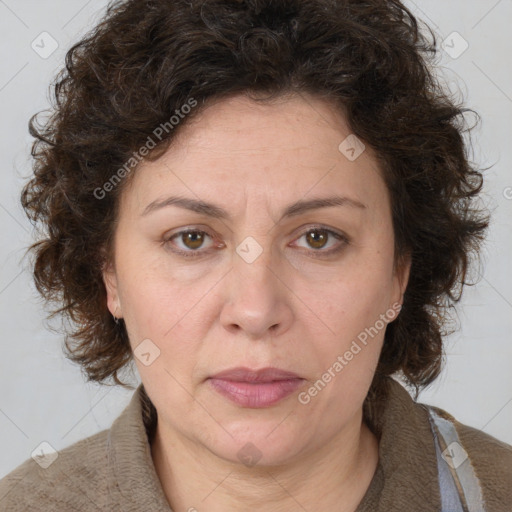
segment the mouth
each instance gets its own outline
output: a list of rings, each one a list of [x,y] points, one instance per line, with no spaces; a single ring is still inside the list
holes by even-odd
[[[220,372],[208,379],[209,383],[215,391],[239,406],[251,408],[265,408],[276,404],[294,392],[303,384],[304,380],[295,373],[272,367],[256,370],[240,367]]]

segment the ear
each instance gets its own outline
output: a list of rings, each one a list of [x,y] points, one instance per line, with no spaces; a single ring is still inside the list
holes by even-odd
[[[403,305],[404,295],[408,284],[412,262],[412,256],[410,252],[398,258],[398,260],[394,270],[394,287],[392,299],[392,304],[397,304]]]
[[[116,272],[113,263],[109,263],[104,266],[102,271],[103,281],[105,285],[107,298],[107,306],[109,310],[112,315],[118,318],[122,318],[122,312],[121,305],[119,300],[118,287],[118,282]]]

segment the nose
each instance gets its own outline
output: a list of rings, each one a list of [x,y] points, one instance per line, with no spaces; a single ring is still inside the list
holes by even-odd
[[[273,260],[270,249],[259,248],[253,241],[240,244],[233,258],[233,267],[225,279],[224,302],[221,314],[221,323],[229,331],[233,333],[237,331],[254,340],[268,338],[282,334],[290,328],[293,319],[292,298],[293,294],[290,288],[286,284],[282,264]]]

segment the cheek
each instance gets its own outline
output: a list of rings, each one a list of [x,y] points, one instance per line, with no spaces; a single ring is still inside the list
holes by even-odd
[[[324,292],[323,296],[318,298],[318,311],[324,311],[327,316],[328,325],[332,325],[332,329],[335,333],[356,336],[361,330],[374,324],[377,319],[389,308],[393,290],[392,267],[392,262],[369,260],[362,257],[354,258],[354,263],[346,268],[341,274]]]
[[[178,320],[187,294],[187,288],[178,286],[176,278],[166,269],[160,258],[160,249],[155,249],[153,253],[146,249],[144,244],[137,244],[136,239],[127,251],[119,251],[119,256],[117,260],[117,270],[119,278],[119,293],[126,324],[131,335],[132,342],[135,343],[138,339],[152,336],[163,338]]]
[[[194,321],[194,316],[189,312],[192,308],[182,293],[170,287],[155,284],[147,279],[143,288],[139,286],[131,299],[127,326],[130,343],[134,352],[134,359],[142,380],[149,389],[157,394],[166,390],[166,401],[171,395],[175,403],[189,404],[190,395],[183,390],[190,388],[190,379],[194,373],[201,347],[201,341],[204,337],[201,325]],[[137,357],[143,352],[144,342],[149,348],[144,351],[156,354],[150,365],[145,365],[143,357]]]
[[[203,315],[197,316],[205,291],[211,287],[211,282],[206,288],[198,285],[184,284],[155,262],[149,263],[146,258],[146,265],[134,265],[134,260],[119,271],[123,288],[120,294],[123,307],[123,313],[130,342],[134,351],[143,340],[151,340],[160,352],[160,357],[155,362],[155,368],[161,365],[173,373],[186,374],[193,364],[200,345],[200,340],[204,338],[205,323],[203,321]],[[139,366],[141,374],[150,373],[153,368],[149,369],[143,365]]]
[[[363,398],[371,382],[380,354],[387,325],[395,316],[395,311],[390,311],[393,286],[392,273],[392,255],[381,253],[376,249],[354,257],[337,279],[324,289],[324,294],[316,293],[317,301],[315,307],[325,324],[329,326],[328,336],[322,338],[317,344],[316,348],[323,371],[333,373],[331,392],[326,393],[325,397],[332,407],[336,407],[355,397]],[[340,402],[336,402],[336,397],[344,397]],[[327,380],[329,375],[324,374]]]
[[[328,320],[335,334],[330,337],[331,342],[322,344],[319,348],[322,371],[318,378],[325,382],[329,381],[329,390],[323,396],[323,407],[329,410],[338,412],[341,417],[349,411],[355,411],[363,401],[371,384],[380,355],[387,325],[393,319],[393,315],[386,316],[389,310],[387,299],[389,292],[382,292],[377,286],[370,290],[368,286],[346,286],[338,295],[339,307],[333,309]]]
[[[166,332],[173,328],[174,320],[174,310],[168,308],[169,298],[166,294],[168,290],[163,286],[154,284],[151,280],[132,281],[132,283],[126,280],[121,299],[123,302],[123,312],[128,332],[132,345],[137,344],[141,339],[148,338],[155,338],[155,341],[164,338]]]

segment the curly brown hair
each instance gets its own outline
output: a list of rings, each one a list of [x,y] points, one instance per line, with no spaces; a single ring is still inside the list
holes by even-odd
[[[67,53],[66,64],[52,84],[54,99],[51,115],[42,126],[37,121],[37,114],[29,121],[30,132],[36,139],[33,145],[34,175],[22,191],[21,202],[30,220],[43,226],[46,235],[27,249],[35,253],[34,281],[45,301],[58,303],[49,318],[61,313],[73,322],[65,332],[67,356],[82,367],[89,380],[105,381],[112,377],[117,384],[124,385],[117,374],[133,358],[124,322],[116,324],[108,311],[102,269],[113,259],[112,246],[120,196],[136,169],[98,199],[98,192],[148,140],[155,128],[169,122],[170,116],[194,97],[199,104],[177,126],[162,132],[158,145],[145,157],[151,160],[161,155],[184,125],[212,101],[239,94],[253,95],[266,102],[290,93],[307,93],[327,100],[343,112],[353,133],[374,149],[391,195],[396,266],[409,254],[413,260],[401,315],[387,327],[382,353],[371,390],[375,390],[382,377],[400,372],[416,390],[432,382],[440,374],[448,314],[461,296],[473,255],[478,255],[490,217],[474,205],[482,186],[482,173],[469,161],[465,109],[446,92],[432,70],[438,50],[435,36],[430,29],[422,30],[414,15],[397,0],[132,0],[110,3],[102,21]]]

